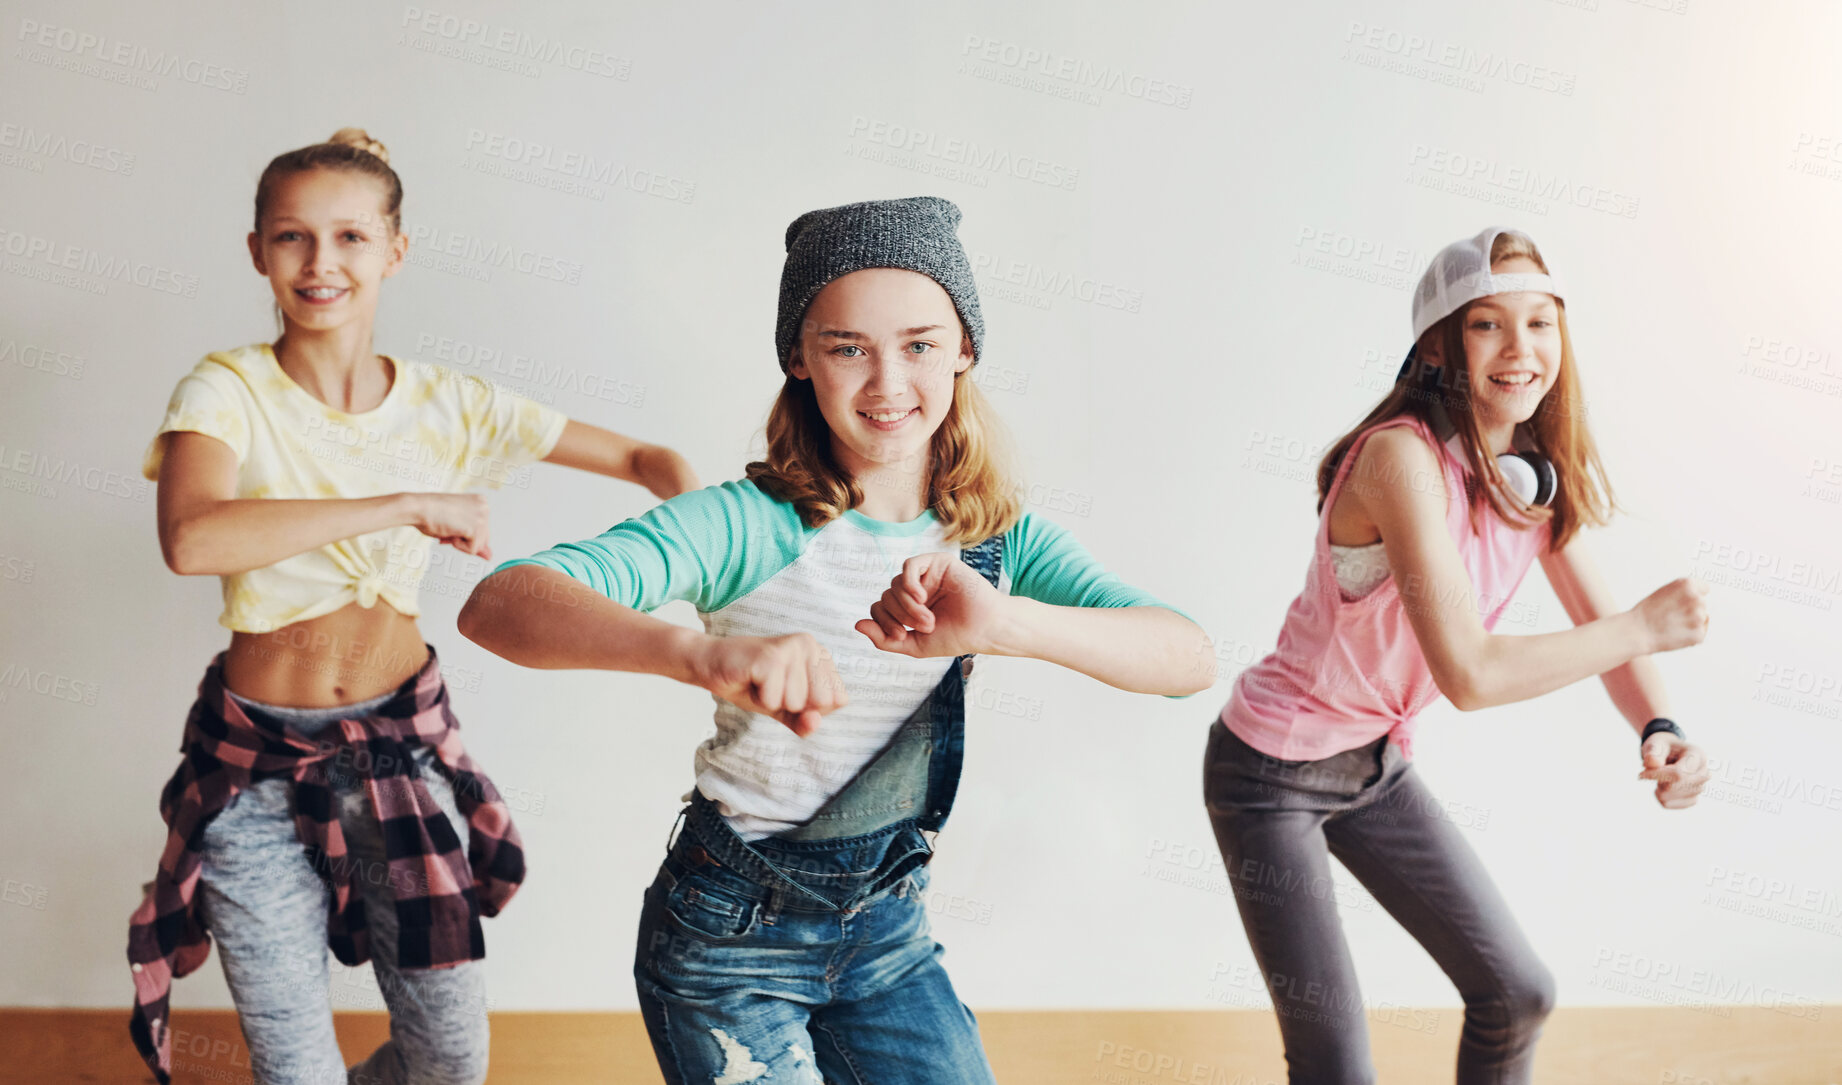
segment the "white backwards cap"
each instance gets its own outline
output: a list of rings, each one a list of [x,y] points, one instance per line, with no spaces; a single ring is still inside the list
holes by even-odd
[[[1492,274],[1490,254],[1495,239],[1503,233],[1529,239],[1523,232],[1509,228],[1492,226],[1470,239],[1452,243],[1438,252],[1418,283],[1412,300],[1413,339],[1416,344],[1428,328],[1469,302],[1495,294],[1520,291],[1540,291],[1562,299],[1562,288],[1557,278],[1550,274],[1534,273]]]

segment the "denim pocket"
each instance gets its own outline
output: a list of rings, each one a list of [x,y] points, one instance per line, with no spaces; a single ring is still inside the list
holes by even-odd
[[[742,939],[754,930],[759,920],[760,904],[698,874],[686,874],[668,891],[664,904],[665,912],[675,924],[694,937],[713,942],[728,942]]]

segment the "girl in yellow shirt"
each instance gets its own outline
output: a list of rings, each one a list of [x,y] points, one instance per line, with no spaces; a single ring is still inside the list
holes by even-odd
[[[158,531],[164,559],[176,574],[221,576],[231,645],[212,661],[186,727],[185,764],[162,796],[168,851],[131,929],[130,956],[137,984],[136,1041],[162,1081],[171,1073],[165,984],[199,965],[215,936],[259,1082],[347,1080],[333,1032],[327,970],[328,941],[349,964],[370,957],[392,1015],[392,1039],[352,1072],[367,1081],[477,1082],[485,1077],[486,1019],[480,992],[478,914],[491,914],[522,877],[522,853],[495,791],[462,750],[433,649],[418,630],[417,588],[435,541],[491,561],[487,501],[469,487],[497,487],[539,459],[638,483],[663,500],[699,486],[680,454],[566,417],[551,408],[441,366],[374,353],[372,339],[381,283],[401,270],[409,240],[400,228],[401,184],[382,145],[353,128],[273,159],[259,180],[249,250],[256,270],[270,280],[284,330],[278,341],[211,354],[178,383],[142,468],[158,485]],[[475,884],[457,885],[443,861],[471,854]],[[400,749],[413,766],[349,753]]]

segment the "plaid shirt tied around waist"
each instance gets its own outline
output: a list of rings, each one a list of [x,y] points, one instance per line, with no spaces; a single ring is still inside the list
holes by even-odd
[[[399,927],[398,961],[403,968],[445,968],[485,957],[481,916],[496,916],[524,879],[521,841],[500,794],[464,748],[432,644],[428,662],[389,698],[360,718],[344,718],[310,738],[267,718],[253,722],[222,685],[223,651],[208,666],[185,725],[181,764],[162,790],[160,810],[169,832],[157,872],[131,919],[128,953],[137,995],[130,1028],[135,1044],[162,1085],[171,1082],[170,982],[197,969],[210,954],[210,938],[196,907],[204,828],[241,790],[262,779],[292,779],[294,823],[310,865],[334,891],[327,925],[329,946],[340,961],[352,967],[371,959],[363,898],[353,888],[356,859],[348,854],[328,770],[333,766],[362,777],[382,834]],[[411,760],[416,745],[431,746],[470,830],[465,847]]]

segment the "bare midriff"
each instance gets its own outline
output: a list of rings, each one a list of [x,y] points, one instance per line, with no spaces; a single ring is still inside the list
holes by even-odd
[[[381,599],[369,609],[352,602],[339,610],[268,633],[233,632],[223,669],[224,684],[232,691],[251,700],[288,707],[331,707],[363,700],[394,690],[426,664],[430,653],[416,622]]]

